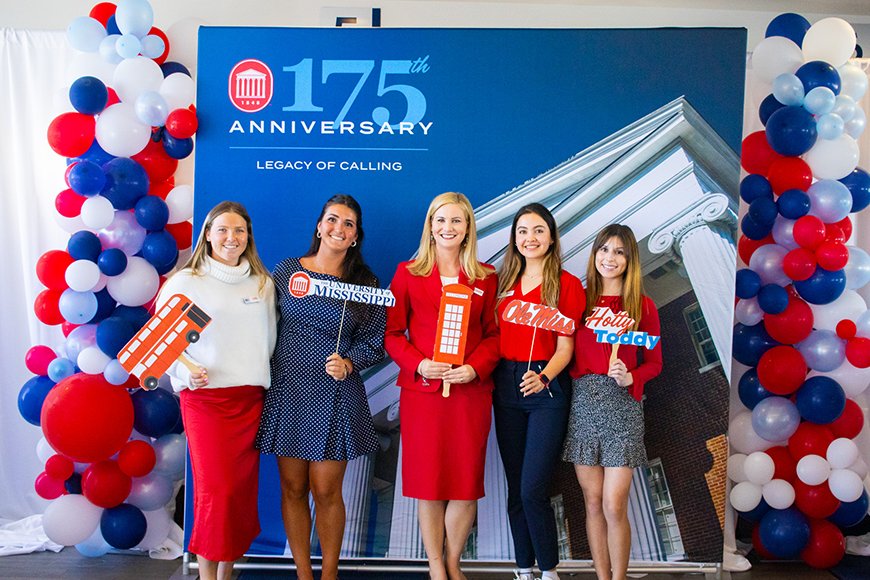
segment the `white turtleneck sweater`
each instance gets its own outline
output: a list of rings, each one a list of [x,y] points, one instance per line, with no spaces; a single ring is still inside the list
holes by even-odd
[[[189,269],[181,270],[170,278],[161,290],[158,302],[158,309],[175,294],[186,295],[212,318],[211,323],[202,332],[199,342],[188,345],[185,354],[192,363],[207,369],[209,384],[207,388],[218,388],[248,385],[270,386],[270,359],[276,343],[276,315],[274,284],[270,278],[262,293],[258,295],[259,277],[250,274],[250,266],[244,257],[238,266],[228,266],[207,256],[201,275],[196,275]],[[167,372],[175,389],[179,391],[189,387],[190,372],[184,365],[176,361]]]

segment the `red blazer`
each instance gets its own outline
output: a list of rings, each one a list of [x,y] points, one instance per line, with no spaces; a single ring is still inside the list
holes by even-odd
[[[441,389],[441,380],[431,379],[425,385],[423,377],[415,372],[422,360],[433,357],[442,289],[440,275],[436,265],[429,277],[413,276],[407,269],[411,262],[400,263],[390,287],[396,299],[395,306],[387,308],[387,319],[384,348],[401,369],[397,383],[401,387],[427,392],[434,392]],[[464,272],[460,271],[459,283],[473,288],[471,309],[466,346],[465,364],[471,365],[479,376],[471,383],[451,385],[453,389],[485,388],[490,390],[494,387],[490,376],[500,357],[500,340],[499,329],[495,319],[495,306],[498,283],[495,272],[470,285]]]

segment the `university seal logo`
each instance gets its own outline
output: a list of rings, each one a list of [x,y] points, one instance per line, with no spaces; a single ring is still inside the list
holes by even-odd
[[[246,59],[235,65],[230,73],[228,87],[229,97],[234,106],[244,112],[253,113],[261,110],[267,106],[271,100],[273,93],[273,76],[271,71],[263,62],[253,59]]]

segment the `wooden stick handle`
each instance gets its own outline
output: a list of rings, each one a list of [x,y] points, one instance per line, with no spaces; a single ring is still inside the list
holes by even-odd
[[[449,397],[451,383],[447,381],[443,381],[442,396],[445,398]]]
[[[617,359],[618,353],[619,343],[617,343],[612,345],[612,350],[609,361],[609,365],[612,365]]]
[[[199,375],[202,371],[202,369],[194,364],[181,353],[178,358],[178,361],[185,365],[190,371],[192,375]]]

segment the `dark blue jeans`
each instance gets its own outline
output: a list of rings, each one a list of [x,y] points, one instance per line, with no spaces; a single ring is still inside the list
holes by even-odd
[[[552,398],[546,389],[523,398],[519,385],[528,367],[528,362],[516,362],[502,359],[493,374],[495,383],[494,398],[495,426],[500,453],[505,469],[508,486],[508,512],[515,548],[517,565],[521,568],[531,568],[536,560],[540,570],[552,570],[559,562],[555,518],[548,494],[549,481],[559,456],[566,431],[570,398],[557,378],[550,383]],[[530,369],[538,372],[547,365],[547,361],[533,361]]]

